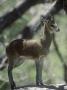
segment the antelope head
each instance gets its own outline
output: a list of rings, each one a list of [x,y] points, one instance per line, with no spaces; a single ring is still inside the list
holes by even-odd
[[[41,21],[44,26],[45,26],[45,30],[48,30],[49,33],[52,33],[60,31],[60,29],[58,27],[57,23],[55,21],[54,16],[49,15],[48,17],[44,17],[42,14],[41,19]]]

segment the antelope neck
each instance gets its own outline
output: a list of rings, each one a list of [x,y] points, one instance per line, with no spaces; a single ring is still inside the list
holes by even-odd
[[[50,47],[53,35],[53,34],[49,32],[50,31],[46,29],[49,29],[48,26],[45,25],[45,32],[44,32],[46,39],[42,39],[41,42],[44,48],[45,49],[49,49]]]

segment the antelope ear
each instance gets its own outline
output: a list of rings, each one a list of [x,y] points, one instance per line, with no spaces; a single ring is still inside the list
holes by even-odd
[[[40,17],[40,21],[43,22],[44,22],[44,18],[43,15]]]
[[[41,15],[40,19],[41,21],[45,21],[46,19],[47,18],[43,15]]]

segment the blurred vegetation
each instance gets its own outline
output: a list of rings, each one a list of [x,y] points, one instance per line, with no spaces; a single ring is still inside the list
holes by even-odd
[[[46,57],[44,61],[43,72],[43,82],[49,84],[59,84],[64,83],[64,69],[62,64],[58,56],[57,55],[53,45],[53,43],[52,43],[50,48],[50,52],[47,57]],[[25,26],[33,17],[31,13],[30,12],[29,10],[28,12],[27,12],[19,19],[10,26],[7,28],[6,29],[0,36],[0,56],[2,56],[5,52],[5,47],[3,45],[6,43],[8,43],[16,37]],[[26,61],[21,65],[13,70],[13,71],[14,78],[18,86],[28,84],[34,84],[35,82],[35,73],[36,75],[35,69],[35,65],[33,61],[29,60],[30,61]],[[67,29],[66,31],[67,27],[67,16],[63,14],[59,14],[55,16],[56,21],[60,29],[60,32],[56,33],[56,39],[58,46],[63,58],[65,63],[67,64],[67,59],[66,61],[67,57]],[[20,2],[22,1],[20,0],[5,0],[0,6],[0,16],[4,15],[7,12],[11,10]],[[7,72],[7,68],[2,71],[0,71],[0,90],[4,90],[5,87],[5,90],[9,90],[8,77]],[[34,10],[38,10],[37,6],[35,9],[34,7]]]

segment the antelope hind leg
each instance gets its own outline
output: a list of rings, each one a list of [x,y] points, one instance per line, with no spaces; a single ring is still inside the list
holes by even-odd
[[[14,82],[12,73],[13,65],[11,64],[9,64],[8,69],[8,75],[9,81],[11,88],[11,90],[15,90],[13,89],[16,88],[15,82]]]
[[[14,82],[12,73],[12,69],[18,67],[19,65],[24,63],[24,59],[21,57],[12,57],[14,58],[10,58],[10,60],[8,68],[8,76],[11,88],[11,90],[14,90],[12,89],[16,88],[15,82]],[[12,61],[14,62],[11,62]]]

